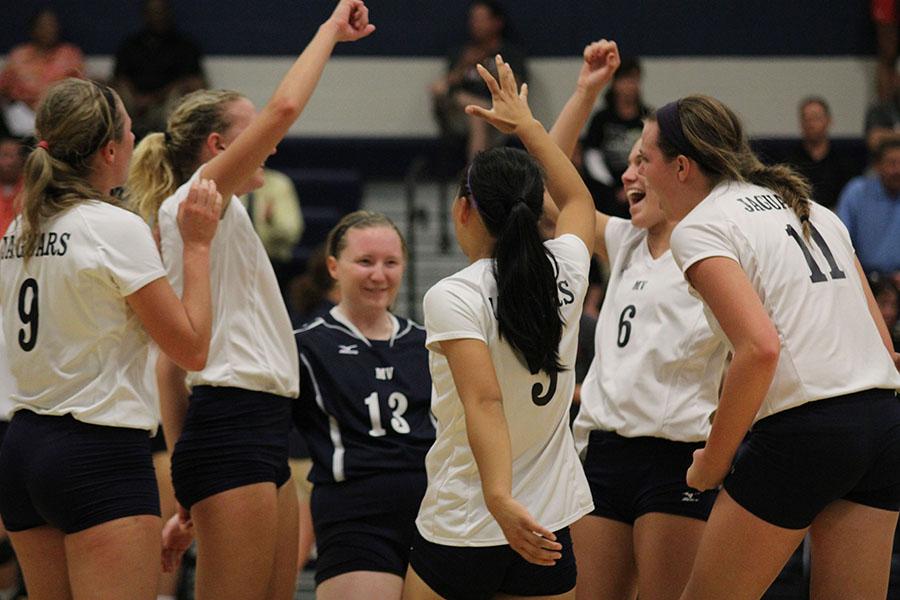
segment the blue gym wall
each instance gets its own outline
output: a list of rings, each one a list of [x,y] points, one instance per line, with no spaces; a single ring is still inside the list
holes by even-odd
[[[868,0],[846,0],[826,3],[819,0],[692,0],[677,2],[669,0],[508,0],[506,4],[518,37],[532,56],[568,56],[579,53],[585,43],[600,36],[616,39],[625,53],[647,56],[853,56],[872,54],[874,46],[872,27],[868,15]],[[209,55],[295,55],[335,4],[332,0],[172,0],[180,26],[194,37]],[[359,44],[340,46],[337,55],[390,56],[442,56],[446,48],[464,38],[467,1],[415,0],[372,0],[368,2],[380,34]],[[87,54],[112,54],[123,37],[140,26],[138,0],[83,0],[24,1],[4,0],[0,25],[0,55],[25,39],[25,24],[37,6],[50,5],[62,15],[66,37],[81,46]]]

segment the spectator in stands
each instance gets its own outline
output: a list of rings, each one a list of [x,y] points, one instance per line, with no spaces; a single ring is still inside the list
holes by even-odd
[[[641,67],[637,58],[623,58],[621,66],[615,74],[612,84],[605,95],[605,106],[592,117],[586,135],[582,141],[582,161],[585,180],[593,196],[597,210],[611,216],[630,218],[628,204],[620,178],[628,166],[628,156],[636,140],[640,138],[643,126],[643,118],[649,114],[650,109],[643,101],[641,91]]]
[[[5,120],[10,132],[21,137],[34,133],[34,112],[42,95],[53,83],[68,77],[82,77],[84,69],[82,52],[75,46],[62,41],[58,16],[51,8],[45,7],[38,10],[29,21],[28,28],[30,40],[13,48],[0,75],[0,100],[5,101],[4,112]]]
[[[860,262],[867,274],[875,271],[894,279],[895,283],[900,283],[900,136],[892,136],[881,141],[876,152],[873,174],[857,177],[850,181],[841,194],[837,209],[837,213],[848,229]]]
[[[891,335],[895,351],[900,351],[900,292],[895,284],[891,279],[876,275],[869,277],[869,283],[880,311]]]
[[[17,213],[16,200],[22,190],[25,158],[23,145],[19,139],[12,137],[0,137],[0,236],[3,235]]]
[[[133,131],[139,139],[148,133],[163,130],[167,113],[176,100],[185,94],[206,87],[206,79],[201,63],[202,58],[201,51],[195,43],[177,29],[169,0],[144,0],[142,6],[143,28],[125,39],[117,50],[113,84],[121,96],[134,121]]]
[[[799,121],[802,141],[788,154],[787,162],[796,167],[812,184],[814,200],[829,208],[834,209],[841,191],[851,177],[851,169],[845,157],[835,149],[829,137],[829,130],[832,123],[830,108],[824,97],[811,96],[802,100],[799,105]]]
[[[287,175],[273,169],[264,169],[264,183],[261,187],[241,197],[256,231],[260,238],[273,267],[282,295],[286,295],[288,282],[293,274],[291,268],[294,248],[301,238],[304,228],[304,222],[296,189],[293,182]]]
[[[873,159],[882,140],[897,134],[900,130],[900,78],[893,77],[891,91],[886,99],[880,99],[868,107],[865,117],[865,137],[868,150]]]
[[[897,76],[895,65],[898,55],[898,27],[897,0],[871,0],[870,13],[876,32],[877,54],[877,61],[876,82],[879,99],[883,101],[889,101],[895,88]]]
[[[446,137],[464,137],[467,141],[467,156],[469,161],[480,151],[487,149],[499,136],[494,134],[492,128],[482,120],[464,113],[464,108],[468,105],[490,107],[490,93],[476,70],[476,65],[481,64],[497,77],[494,55],[500,54],[508,62],[519,79],[518,85],[527,80],[525,51],[510,41],[508,20],[505,9],[497,0],[474,0],[470,5],[468,13],[468,24],[469,38],[463,46],[454,49],[449,53],[446,74],[431,85],[435,115],[442,133]]]

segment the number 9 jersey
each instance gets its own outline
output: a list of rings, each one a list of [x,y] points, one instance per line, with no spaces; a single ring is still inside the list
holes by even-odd
[[[34,253],[26,264],[19,238],[21,219],[17,219],[0,242],[0,299],[2,303],[3,331],[11,370],[16,380],[16,390],[13,394],[14,410],[25,408],[40,415],[72,415],[76,420],[98,425],[144,429],[155,432],[158,422],[158,404],[142,387],[148,352],[148,337],[134,312],[128,306],[126,297],[166,274],[148,226],[135,214],[105,202],[86,201],[44,221]]]
[[[801,223],[791,208],[771,190],[747,183],[722,182],[676,226],[671,238],[671,248],[676,262],[683,272],[698,261],[711,257],[727,257],[739,263],[759,296],[780,337],[781,350],[774,378],[756,419],[813,401],[876,388],[900,389],[900,377],[873,321],[857,269],[855,253],[847,230],[834,213],[814,202],[810,203],[810,240],[803,238]],[[705,313],[714,332],[725,337],[708,307]]]
[[[313,465],[309,478],[313,483],[340,482],[392,471],[424,471],[426,453],[436,438],[430,412],[431,382],[428,367],[424,328],[410,321],[393,315],[394,332],[389,340],[368,340],[336,306],[330,312],[295,331],[300,360],[300,396],[295,402],[294,417],[296,425],[309,447]]]

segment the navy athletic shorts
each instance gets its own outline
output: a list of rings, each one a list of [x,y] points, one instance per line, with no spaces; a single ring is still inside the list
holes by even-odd
[[[769,523],[788,529],[802,529],[809,526],[818,513],[833,501],[841,499],[891,511],[900,510],[900,400],[893,390],[877,389],[811,402],[774,414],[755,423],[738,452],[731,472],[724,481],[724,486],[730,496],[745,509]]]
[[[140,515],[160,515],[158,491],[146,430],[96,425],[81,422],[70,416],[44,416],[22,409],[15,413],[7,431],[0,454],[0,512],[7,530],[15,532],[48,525],[70,534],[119,518]]]
[[[426,540],[416,531],[410,557],[410,564],[421,579],[435,592],[447,600],[487,600],[500,593],[518,596],[547,596],[563,594],[573,589],[576,585],[577,571],[570,533],[568,527],[554,532],[562,548],[562,557],[552,566],[530,564],[508,545],[481,547],[465,547],[436,544]]]
[[[9,422],[4,420],[0,420],[0,447],[2,447],[2,443],[9,425]]]
[[[391,573],[404,578],[408,563],[410,548],[415,530],[415,521],[427,484],[427,477],[424,470],[391,472],[339,483],[317,483],[313,487],[310,507],[313,519],[317,550],[315,579],[317,584],[335,576],[354,571],[371,571]]]
[[[162,425],[159,425],[157,432],[150,440],[151,453],[155,454],[167,451],[168,448],[166,439],[165,439]]]
[[[180,504],[187,509],[203,499],[228,490],[259,483],[272,482],[279,488],[291,478],[288,460],[288,433],[291,426],[291,399],[263,392],[227,387],[195,386],[191,392],[188,409],[182,433],[172,452],[172,479],[176,497]]]
[[[700,492],[686,485],[686,474],[691,463],[694,450],[703,447],[703,443],[687,443],[652,437],[627,438],[610,431],[593,430],[590,434],[583,467],[590,486],[595,508],[591,515],[622,522],[632,525],[642,515],[650,513],[663,513],[707,520],[717,495],[715,490]]]

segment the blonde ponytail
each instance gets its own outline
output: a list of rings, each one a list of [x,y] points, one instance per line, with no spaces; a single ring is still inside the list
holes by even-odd
[[[157,212],[162,203],[200,167],[202,149],[209,135],[214,132],[224,133],[231,125],[227,109],[231,103],[244,97],[239,93],[226,90],[199,90],[183,97],[169,116],[165,133],[155,133],[144,138],[135,150],[129,171],[126,196],[131,206],[151,225],[155,224]]]
[[[88,181],[91,170],[91,158],[110,140],[122,140],[124,133],[124,111],[117,95],[109,88],[91,81],[78,79],[66,79],[52,86],[46,93],[37,111],[35,127],[43,142],[26,159],[22,203],[22,228],[18,242],[27,261],[36,249],[44,222],[62,211],[86,201],[97,200],[118,204],[116,199],[94,188]]]

